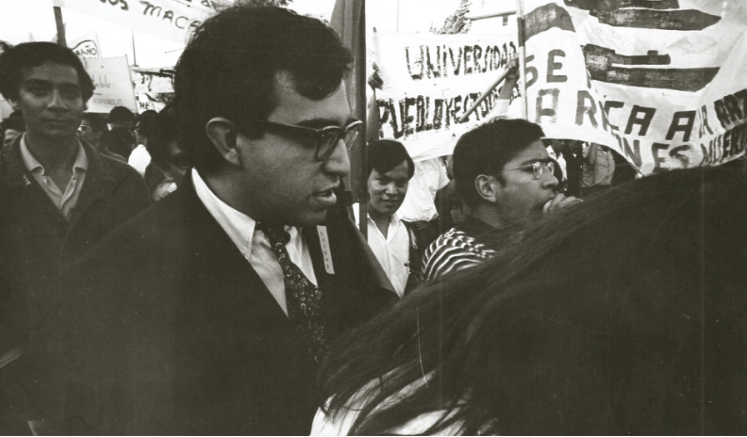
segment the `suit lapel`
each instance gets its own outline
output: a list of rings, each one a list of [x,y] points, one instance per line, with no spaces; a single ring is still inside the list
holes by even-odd
[[[237,303],[244,302],[254,309],[258,308],[274,317],[288,319],[257,273],[198,198],[194,190],[191,178],[186,179],[182,187],[171,196],[181,196],[183,212],[179,214],[189,219],[184,225],[187,230],[184,245],[190,253],[190,272],[212,280],[223,289],[232,290]]]
[[[337,208],[331,208],[322,226],[326,227],[329,245],[329,251],[334,273],[328,273],[325,267],[317,226],[311,226],[303,229],[304,238],[308,245],[317,279],[324,296],[324,309],[328,322],[328,327],[334,336],[368,319],[388,301],[395,302],[397,295],[372,252],[345,212]]]
[[[74,227],[91,205],[98,201],[110,201],[116,188],[117,183],[112,173],[112,169],[99,153],[86,143],[81,140],[84,149],[89,163],[84,182],[77,202],[70,220],[70,228]]]

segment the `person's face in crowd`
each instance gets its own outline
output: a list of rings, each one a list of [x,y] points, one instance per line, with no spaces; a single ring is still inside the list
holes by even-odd
[[[409,179],[408,176],[408,165],[406,161],[402,162],[389,171],[384,173],[379,173],[374,167],[369,176],[367,182],[367,188],[370,196],[369,207],[369,213],[383,217],[390,216],[398,210],[403,202],[407,191]]]
[[[191,166],[191,161],[187,154],[181,151],[176,140],[171,140],[166,145],[169,156],[169,172],[177,185],[177,186],[181,186],[187,171],[188,171]]]
[[[555,196],[554,188],[559,184],[553,173],[544,166],[550,159],[549,155],[542,142],[537,140],[515,156],[512,160],[506,163],[503,169],[508,171],[501,172],[503,183],[498,183],[496,202],[502,213],[510,217],[520,218],[536,212],[541,214],[544,204]],[[537,162],[542,162],[543,170],[540,178],[536,179],[530,166]]]
[[[3,137],[3,146],[8,147],[16,138],[22,134],[22,132],[18,131],[17,130],[8,128],[4,130]]]
[[[143,134],[143,130],[141,126],[141,122],[140,123],[139,120],[135,126],[134,131],[136,138],[137,145],[142,145],[146,146],[147,144],[147,139],[145,135]]]
[[[71,66],[52,63],[46,63],[39,66],[22,70],[20,87],[17,100],[12,102],[15,108],[22,111],[29,134],[52,140],[68,139],[74,138],[80,124],[82,115],[85,109],[81,88],[76,70]]]
[[[342,178],[349,173],[350,164],[344,141],[339,141],[328,159],[322,162],[315,160],[315,144],[305,138],[290,134],[283,135],[266,132],[258,139],[251,139],[239,132],[236,142],[241,164],[241,189],[245,198],[241,211],[258,221],[269,220],[288,225],[304,226],[318,224],[324,220],[328,209],[338,200],[332,190],[339,186]],[[308,127],[317,129],[329,126],[345,127],[350,120],[351,114],[347,101],[344,83],[332,94],[320,100],[309,99],[296,92],[289,78],[281,73],[276,76],[276,107],[266,119],[271,122]]]
[[[85,141],[90,144],[94,146],[98,146],[99,140],[102,134],[101,132],[95,132],[93,128],[87,120],[82,120],[78,130],[80,137]]]

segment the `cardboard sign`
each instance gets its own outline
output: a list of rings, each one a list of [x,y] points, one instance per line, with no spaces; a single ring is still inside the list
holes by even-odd
[[[109,113],[114,106],[124,106],[134,112],[138,111],[132,81],[130,75],[130,70],[126,56],[96,59],[84,59],[85,67],[94,82],[95,87],[94,94],[88,102],[88,112]]]
[[[102,58],[101,53],[99,47],[100,47],[97,34],[93,33],[73,40],[68,40],[68,45],[80,58],[93,59]]]

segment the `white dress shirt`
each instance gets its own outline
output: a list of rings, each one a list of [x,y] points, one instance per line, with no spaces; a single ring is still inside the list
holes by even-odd
[[[257,273],[286,315],[288,314],[283,274],[282,269],[270,244],[264,233],[255,229],[256,221],[228,205],[216,196],[205,183],[196,170],[192,168],[192,177],[196,193],[198,197]],[[296,227],[285,226],[285,231],[290,234],[290,241],[285,245],[291,261],[299,267],[309,281],[316,285],[317,281],[314,271],[311,256],[307,245]]]
[[[46,170],[43,166],[33,155],[28,148],[24,135],[21,139],[20,149],[23,161],[26,167],[56,207],[67,221],[69,221],[76,205],[85,180],[86,173],[88,168],[88,158],[82,145],[78,141],[78,147],[76,159],[73,165],[72,174],[71,178],[64,190],[56,185],[54,181],[48,176]]]
[[[386,238],[381,232],[372,218],[368,215],[368,244],[379,262],[400,298],[403,297],[410,269],[409,262],[409,234],[406,227],[396,214],[391,215]],[[354,210],[357,224],[359,218],[359,203]]]

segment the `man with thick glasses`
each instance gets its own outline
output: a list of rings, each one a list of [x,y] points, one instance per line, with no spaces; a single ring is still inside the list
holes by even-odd
[[[333,31],[320,21],[278,8],[241,5],[231,6],[202,23],[184,51],[175,70],[174,116],[178,124],[180,149],[195,163],[180,187],[149,210],[119,229],[84,264],[87,275],[69,277],[67,297],[50,319],[64,328],[40,333],[44,358],[56,369],[34,384],[42,409],[75,433],[137,434],[308,435],[319,398],[314,388],[316,370],[337,337],[398,300],[386,277],[338,199],[350,166],[348,155],[361,126],[352,116],[342,79],[352,59]]]
[[[545,213],[580,202],[576,197],[566,197],[555,190],[559,181],[553,176],[554,164],[540,139],[545,135],[539,125],[523,120],[496,119],[465,133],[458,141],[453,154],[453,165],[457,191],[470,211],[465,220],[436,239],[424,254],[423,272],[425,279],[430,280],[466,268],[474,266],[494,255],[496,249],[482,236],[491,233],[491,241],[495,241],[496,229],[504,231],[507,239],[516,238],[521,235],[513,229],[526,221]]]

